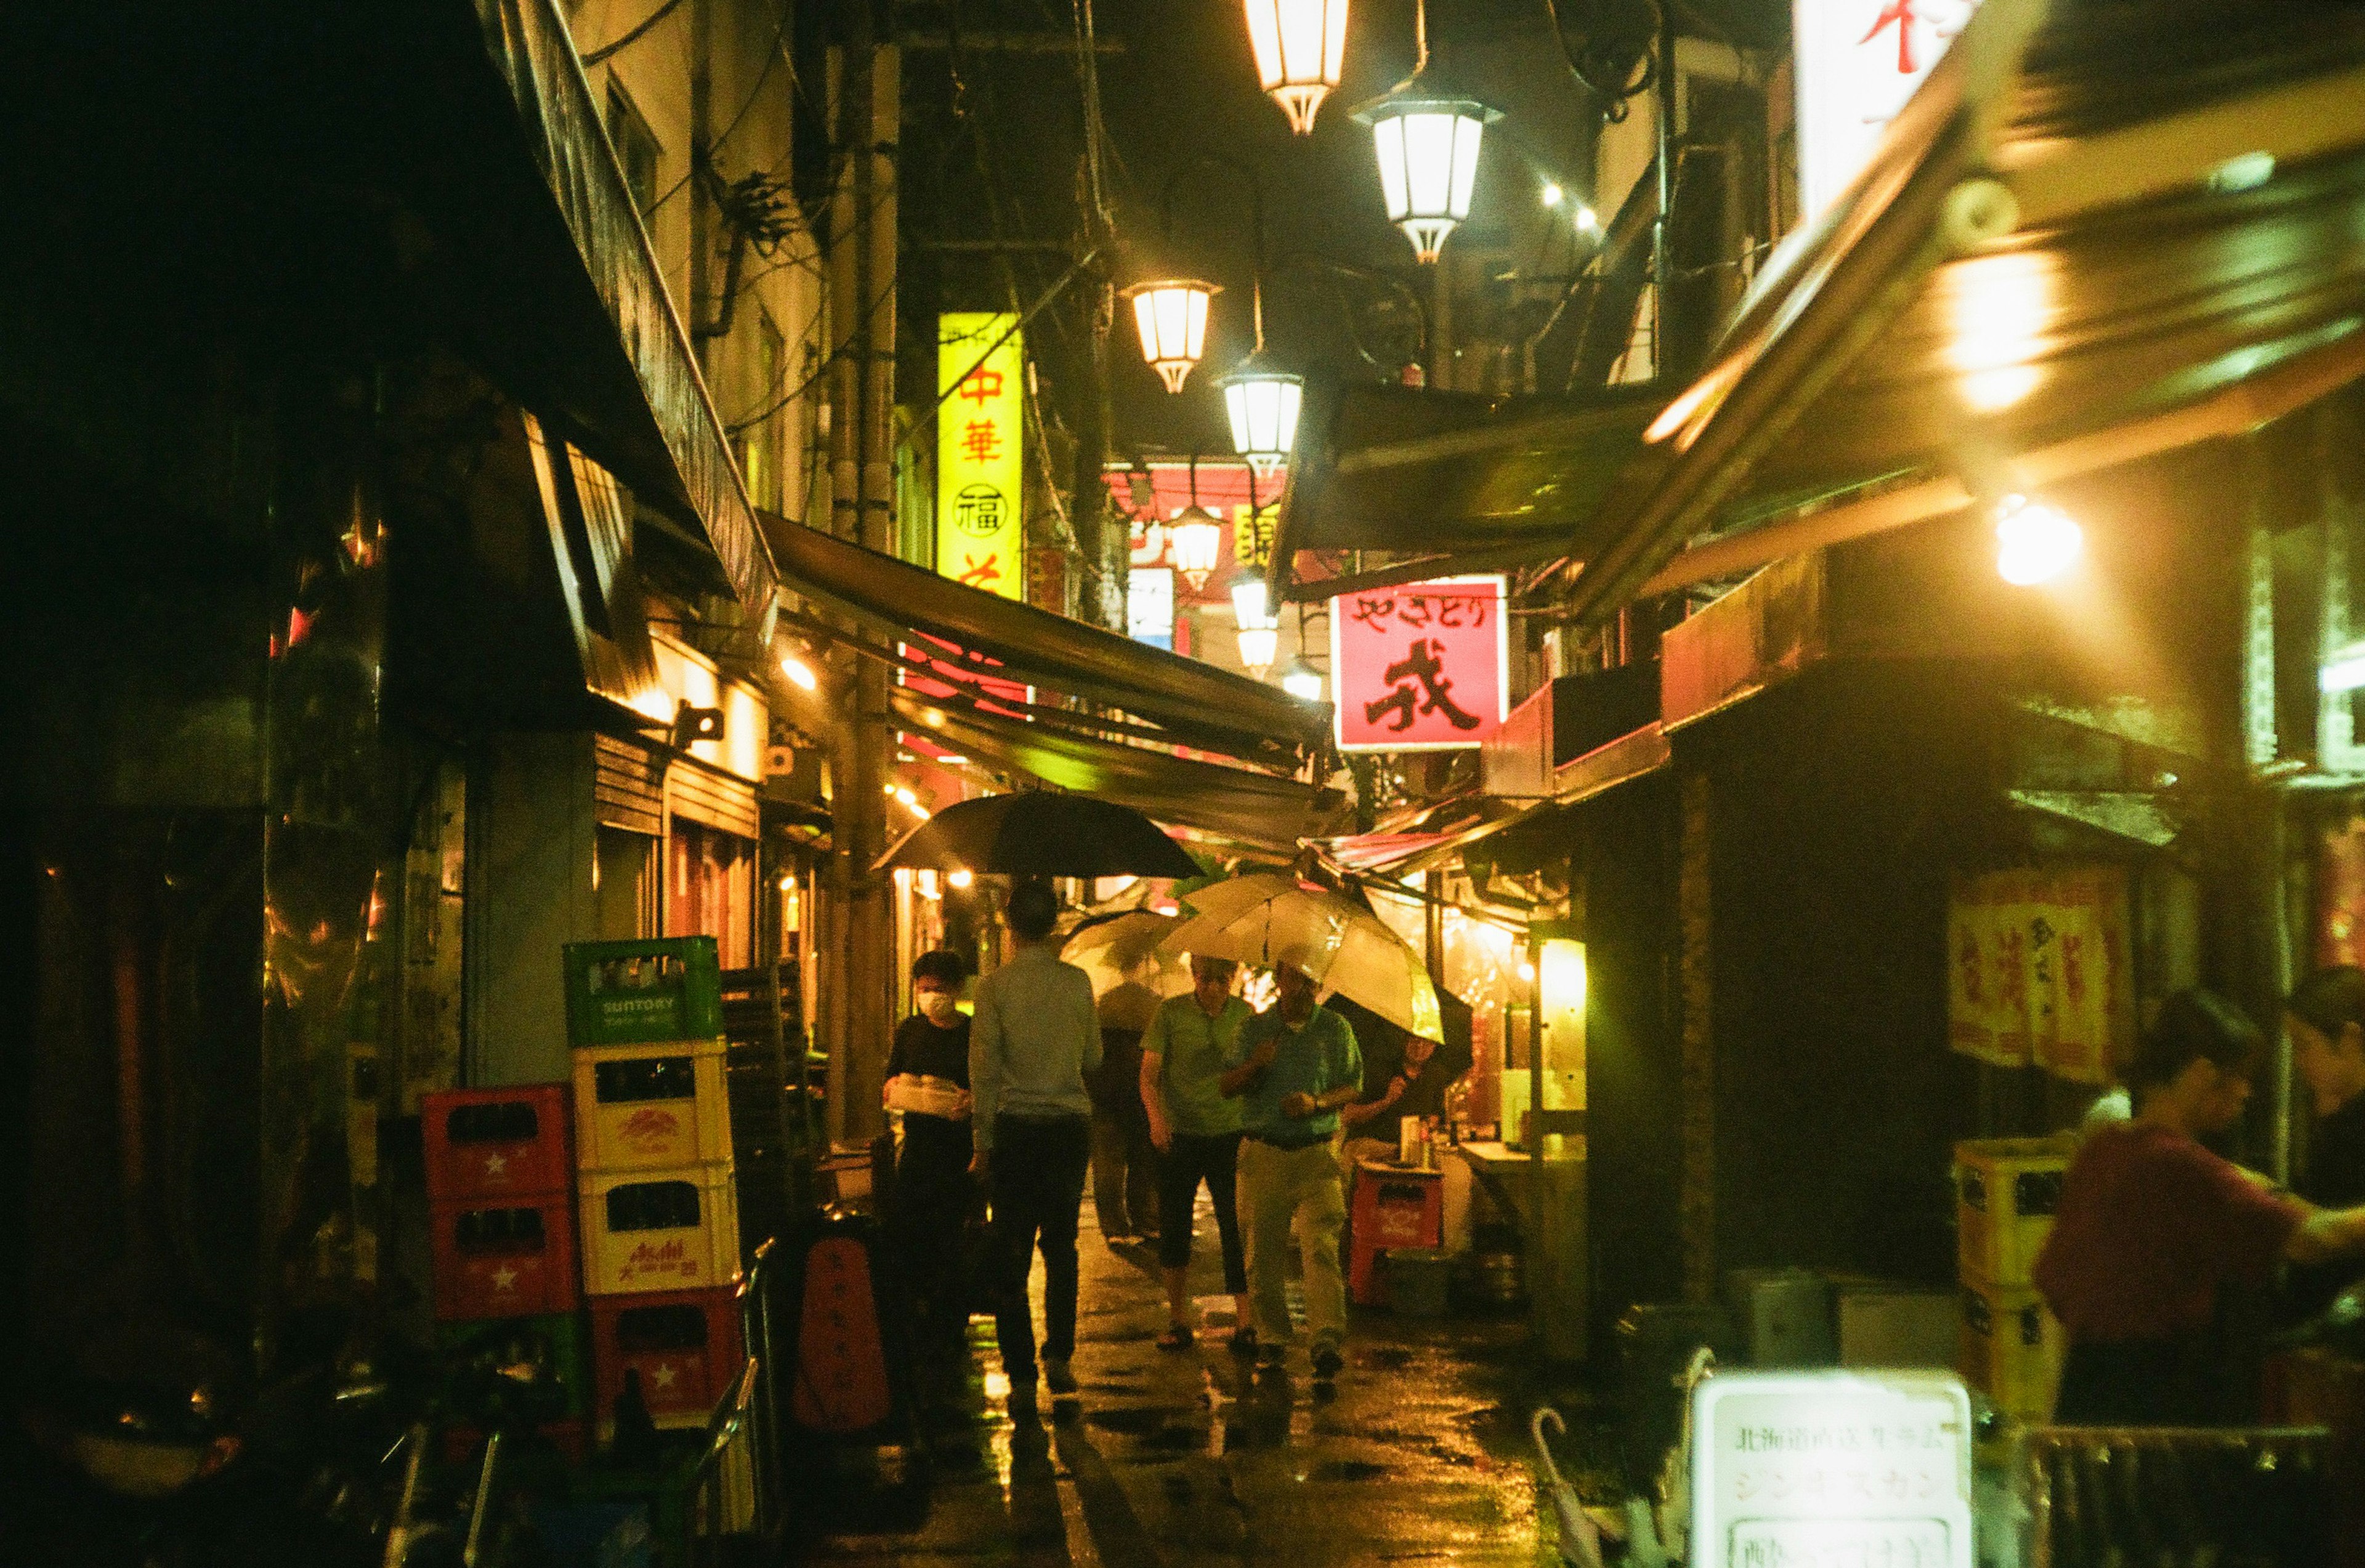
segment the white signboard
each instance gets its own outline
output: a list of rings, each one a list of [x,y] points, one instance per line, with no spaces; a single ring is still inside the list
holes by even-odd
[[[1174,574],[1171,568],[1135,566],[1129,570],[1127,583],[1127,633],[1130,639],[1171,651],[1175,611]]]
[[[1865,165],[1882,134],[1967,21],[1978,0],[1794,0],[1800,197],[1804,216],[1810,219],[1840,194]]]
[[[1945,1373],[1907,1372],[1720,1372],[1700,1383],[1694,1396],[1691,1561],[1695,1568],[1971,1568],[1971,1421],[1968,1399],[1959,1380]]]

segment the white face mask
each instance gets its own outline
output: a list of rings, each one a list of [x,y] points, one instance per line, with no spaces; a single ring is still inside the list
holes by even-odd
[[[937,991],[916,992],[916,999],[923,1014],[930,1022],[939,1026],[946,1026],[958,1013],[957,999],[948,992]]]

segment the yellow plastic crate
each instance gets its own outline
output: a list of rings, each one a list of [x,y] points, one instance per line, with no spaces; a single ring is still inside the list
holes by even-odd
[[[573,1053],[577,1162],[582,1171],[666,1168],[707,1163],[727,1163],[733,1158],[723,1040],[714,1038],[577,1047]]]
[[[1966,1284],[1963,1290],[1963,1315],[1958,1371],[1967,1383],[1981,1390],[1997,1408],[2026,1424],[2040,1425],[2049,1420],[2057,1394],[2066,1347],[2065,1332],[2038,1293],[2031,1288]]]
[[[581,1171],[577,1182],[586,1294],[602,1295],[703,1289],[732,1285],[739,1274],[740,1252],[735,1192],[732,1169],[726,1164],[697,1164],[675,1168]]]
[[[1957,1206],[1959,1273],[1963,1283],[2009,1287],[2025,1285],[2052,1224],[2073,1146],[2057,1139],[1968,1140],[1956,1145],[1954,1172]]]

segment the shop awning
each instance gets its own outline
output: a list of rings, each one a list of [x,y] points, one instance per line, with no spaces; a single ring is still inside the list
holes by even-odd
[[[2221,395],[2276,374],[2325,390],[2365,366],[2353,351],[2365,310],[2365,11],[2342,5],[2178,0],[2135,8],[2084,0],[1989,0],[1890,131],[1874,162],[1822,219],[1785,242],[1702,377],[1671,404],[1611,491],[1571,595],[1577,616],[1597,621],[1630,599],[1704,529],[1793,500],[1938,482],[1959,499],[2034,481],[2012,466],[2023,454],[2081,442],[2098,465],[2143,453],[2099,439],[2215,401],[2225,422],[2181,438],[2239,433],[2246,407]],[[1891,523],[1952,508],[1896,511]]]
[[[1264,773],[1067,732],[1006,716],[966,701],[933,698],[907,688],[896,688],[890,700],[899,719],[967,755],[1007,770],[1020,770],[1060,788],[1128,804],[1165,823],[1239,844],[1290,855],[1301,839],[1331,831],[1344,801],[1338,791]]]
[[[1328,705],[1304,701],[1271,686],[979,589],[799,524],[766,514],[773,548],[795,591],[853,618],[886,639],[914,633],[996,662],[980,674],[1037,685],[1132,713],[1159,726],[1179,743],[1257,761],[1290,762],[1296,751],[1326,745],[1331,726]]]

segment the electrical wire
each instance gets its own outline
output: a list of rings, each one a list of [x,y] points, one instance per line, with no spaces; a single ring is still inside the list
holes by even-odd
[[[581,56],[581,63],[586,69],[602,62],[640,39],[667,18],[681,4],[683,0],[663,0],[655,10],[619,38]]]

